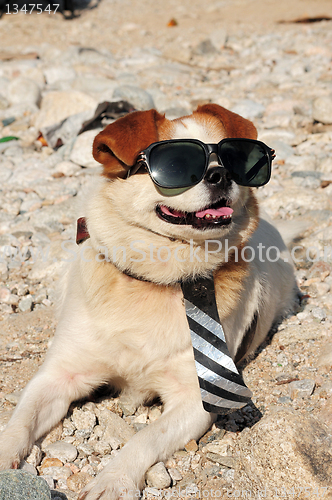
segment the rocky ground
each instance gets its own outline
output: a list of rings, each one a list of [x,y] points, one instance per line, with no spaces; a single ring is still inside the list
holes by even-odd
[[[56,325],[53,307],[61,259],[69,257],[60,244],[75,237],[75,216],[83,214],[84,194],[100,171],[90,152],[92,139],[98,129],[76,136],[83,122],[92,117],[99,102],[125,99],[138,109],[156,108],[171,118],[191,112],[199,103],[216,102],[253,120],[259,131],[259,138],[277,150],[271,183],[256,192],[261,204],[287,236],[297,234],[292,244],[298,282],[304,296],[301,306],[279,328],[244,370],[245,380],[254,393],[253,404],[217,422],[209,433],[174,454],[165,464],[159,463],[148,472],[144,493],[148,498],[181,494],[187,497],[209,496],[232,497],[257,496],[295,498],[332,498],[331,481],[332,378],[327,357],[332,339],[332,200],[332,21],[292,23],[288,21],[332,15],[329,1],[293,1],[226,0],[207,3],[185,0],[180,2],[103,0],[97,9],[84,11],[79,19],[64,20],[61,14],[7,14],[0,19],[0,138],[16,137],[0,144],[0,350],[0,429],[5,425],[23,387],[42,362]],[[72,406],[65,420],[36,446],[22,468],[44,477],[52,489],[65,493],[68,499],[77,499],[79,489],[101,470],[133,434],[160,416],[161,406],[130,408],[106,393]]]

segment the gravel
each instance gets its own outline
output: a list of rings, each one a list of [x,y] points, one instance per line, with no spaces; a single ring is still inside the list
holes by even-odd
[[[316,488],[316,480],[302,461],[304,451],[297,447],[294,432],[299,427],[307,440],[306,454],[320,464],[317,442],[323,434],[318,420],[323,418],[332,433],[331,404],[331,372],[323,357],[330,347],[332,334],[332,207],[331,22],[303,24],[276,22],[302,17],[303,3],[280,0],[276,6],[260,1],[225,0],[204,6],[198,1],[169,2],[160,9],[158,2],[133,3],[137,8],[124,9],[122,2],[106,0],[97,7],[68,22],[59,15],[41,16],[3,15],[0,25],[0,39],[4,40],[0,60],[0,137],[16,136],[20,139],[0,143],[0,348],[1,352],[0,429],[4,427],[19,398],[20,392],[44,358],[55,328],[54,309],[58,276],[62,269],[61,259],[71,257],[60,244],[75,237],[76,206],[82,206],[84,191],[101,172],[90,152],[96,129],[76,136],[82,122],[92,117],[99,102],[126,99],[139,109],[154,107],[171,118],[192,112],[200,103],[216,102],[253,120],[263,141],[277,150],[270,183],[256,192],[261,205],[285,234],[298,232],[294,252],[299,286],[305,297],[298,309],[275,328],[275,335],[261,347],[252,362],[244,366],[244,378],[254,394],[252,404],[221,419],[198,442],[192,441],[163,463],[156,464],[147,472],[146,498],[170,494],[174,487],[234,491],[251,487],[253,496],[270,479],[270,470],[288,486],[306,487],[305,478]],[[34,446],[19,472],[26,479],[26,470],[43,477],[62,499],[77,500],[79,490],[105,467],[136,432],[160,418],[162,406],[136,408],[130,402],[107,395],[72,405],[64,421]],[[308,1],[308,16],[318,15],[323,0]],[[271,470],[263,460],[265,453],[274,465]],[[268,427],[274,428],[276,436],[272,442]],[[40,142],[40,130],[50,144]],[[323,471],[331,471],[326,458]],[[178,24],[166,26],[173,17]],[[280,449],[287,451],[283,460]],[[322,482],[329,487],[329,478]]]

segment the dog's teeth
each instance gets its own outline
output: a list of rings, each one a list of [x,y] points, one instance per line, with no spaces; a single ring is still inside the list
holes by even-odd
[[[205,217],[205,219],[211,219],[211,217],[214,217],[210,215],[212,214],[206,214]]]

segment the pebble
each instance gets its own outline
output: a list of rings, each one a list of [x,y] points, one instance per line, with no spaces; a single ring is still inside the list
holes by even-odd
[[[128,424],[119,416],[104,408],[97,411],[97,415],[99,423],[104,429],[103,434],[101,439],[110,445],[112,449],[116,449],[125,444],[135,433],[134,429]]]
[[[196,452],[198,450],[198,446],[195,440],[190,440],[185,446],[185,450],[189,452]]]
[[[64,465],[62,461],[57,458],[49,458],[45,457],[41,465],[41,469],[52,467],[61,467]]]
[[[324,321],[327,317],[326,311],[323,309],[319,307],[316,307],[312,309],[311,313],[314,318],[320,321]]]
[[[314,100],[313,105],[313,117],[315,120],[324,124],[332,124],[332,96],[321,96]]]
[[[19,77],[12,80],[10,84],[7,92],[7,96],[9,100],[11,105],[14,105],[24,103],[28,103],[33,104],[38,106],[40,102],[41,98],[41,94],[39,86],[32,80],[25,78]],[[21,90],[24,89],[24,92]]]
[[[52,458],[58,458],[62,463],[70,462],[74,461],[77,456],[77,451],[76,447],[71,444],[61,441],[57,441],[50,444],[45,447],[46,455]]]
[[[27,463],[31,464],[35,467],[39,466],[41,462],[42,458],[42,452],[39,446],[35,445],[34,445],[29,455],[26,460]]]
[[[19,310],[22,312],[26,312],[31,310],[33,305],[33,298],[31,295],[27,295],[19,301],[18,306]]]
[[[315,387],[315,380],[305,379],[304,380],[294,381],[289,384],[289,394],[292,399],[307,398],[311,396]]]
[[[67,485],[70,490],[76,492],[80,491],[82,489],[88,484],[91,479],[91,476],[87,473],[82,472],[78,472],[78,473],[70,475],[67,480]]]
[[[158,462],[147,471],[146,476],[146,481],[148,486],[159,489],[166,488],[170,486],[171,482],[171,478],[167,471],[167,470],[163,462]]]
[[[92,153],[92,147],[93,141],[95,137],[99,130],[92,130],[84,132],[78,136],[73,146],[72,151],[70,155],[70,161],[82,167],[100,167],[100,164],[93,158]]]

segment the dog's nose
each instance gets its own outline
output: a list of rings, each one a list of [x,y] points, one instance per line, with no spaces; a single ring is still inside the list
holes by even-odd
[[[206,174],[205,177],[205,181],[215,186],[221,187],[225,187],[230,183],[231,179],[229,172],[223,167],[219,166],[214,166],[208,169]]]

